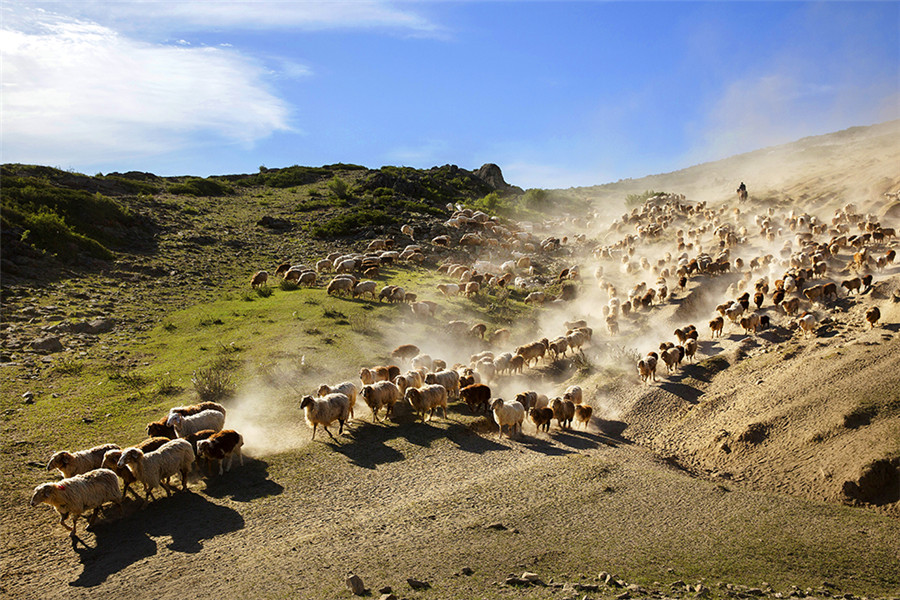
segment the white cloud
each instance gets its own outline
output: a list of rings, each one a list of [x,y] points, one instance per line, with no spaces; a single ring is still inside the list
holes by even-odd
[[[287,105],[267,88],[263,66],[230,49],[152,44],[127,38],[97,23],[66,18],[42,11],[32,11],[4,19],[0,47],[3,64],[2,95],[3,137],[2,160],[48,164],[84,163],[167,152],[198,143],[199,138],[248,145],[278,130],[288,130],[289,111]]]
[[[441,29],[426,18],[409,10],[405,10],[380,0],[329,1],[289,0],[185,0],[179,1],[133,0],[113,3],[96,0],[80,0],[76,2],[35,2],[34,5],[45,5],[56,11],[80,15],[102,23],[116,22],[123,28],[150,28],[158,26],[179,30],[242,29],[280,29],[313,30],[360,28],[384,28],[408,31],[418,35],[438,35]]]

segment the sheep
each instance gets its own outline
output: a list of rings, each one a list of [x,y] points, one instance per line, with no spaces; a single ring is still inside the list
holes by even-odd
[[[545,293],[540,291],[536,291],[528,294],[524,300],[524,304],[534,304],[543,305],[546,299]]]
[[[420,388],[409,388],[406,390],[405,399],[412,407],[415,412],[421,416],[423,422],[426,420],[424,412],[429,411],[428,421],[432,419],[435,411],[438,407],[442,408],[445,420],[447,417],[447,391],[442,385],[436,384],[428,384]]]
[[[498,438],[502,438],[503,427],[507,425],[509,438],[518,430],[521,434],[521,429],[524,419],[525,413],[525,409],[519,402],[513,401],[506,401],[501,398],[497,398],[491,404],[494,420],[499,426]]]
[[[565,429],[570,426],[575,414],[575,404],[570,400],[564,400],[560,398],[555,398],[550,401],[550,407],[554,414],[554,418],[557,419],[558,425],[561,429]]]
[[[544,430],[545,432],[549,432],[549,428],[553,417],[553,410],[547,407],[543,407],[541,408],[532,408],[529,412],[529,417],[535,425],[537,431]]]
[[[447,391],[449,398],[454,399],[459,397],[459,375],[456,371],[450,370],[445,370],[441,371],[428,373],[425,378],[425,384],[441,384]]]
[[[416,346],[412,344],[405,344],[397,347],[391,353],[391,357],[401,360],[411,360],[420,354],[420,349]]]
[[[350,405],[349,398],[343,393],[331,393],[318,399],[308,395],[301,398],[300,409],[304,410],[306,423],[313,428],[312,440],[314,440],[318,424],[321,424],[330,437],[336,440],[327,427],[335,420],[339,421],[339,435],[342,434],[344,423],[349,419]]]
[[[263,270],[255,273],[251,279],[250,284],[252,288],[255,288],[266,284],[268,279],[268,275],[267,271]]]
[[[873,306],[866,311],[865,317],[871,328],[874,328],[881,317],[880,309],[876,306]]]
[[[122,493],[123,499],[129,491],[138,499],[140,498],[135,490],[131,489],[131,485],[136,479],[130,469],[126,466],[119,467],[118,464],[122,454],[122,450],[118,449],[111,449],[105,453],[101,464],[101,468],[109,469],[116,473],[122,480],[124,484]],[[165,437],[151,437],[135,446],[139,448],[144,452],[149,452],[157,449],[171,440]]]
[[[173,427],[167,425],[168,417],[168,413],[167,415],[154,422],[148,423],[146,428],[148,437],[165,437],[169,439],[174,439],[177,437]]]
[[[849,296],[851,292],[856,291],[857,295],[859,295],[862,284],[862,280],[860,277],[853,278],[853,279],[842,281],[841,286],[847,289],[847,295]]]
[[[694,357],[698,348],[698,341],[695,339],[688,339],[684,344],[684,349],[686,357],[693,362]]]
[[[684,350],[681,346],[673,346],[661,352],[661,357],[666,366],[667,372],[672,373],[676,371],[678,365],[682,359]]]
[[[810,333],[816,334],[814,333],[818,325],[818,320],[814,314],[806,312],[797,320],[800,327],[804,332],[804,336],[806,336]]]
[[[571,386],[567,388],[563,396],[564,400],[568,400],[572,401],[575,405],[582,403],[583,399],[583,395],[582,388],[578,386]]]
[[[545,356],[548,347],[539,341],[517,347],[515,353],[522,356],[525,362],[526,366],[528,366],[532,360],[536,362]]]
[[[437,284],[437,289],[447,298],[456,296],[459,294],[461,287],[457,284]]]
[[[740,323],[745,332],[749,334],[751,332],[756,333],[759,328],[760,324],[760,316],[756,313],[752,313],[749,315],[741,319]]]
[[[192,433],[207,429],[220,430],[224,427],[225,415],[218,411],[214,410],[206,410],[194,415],[187,417],[177,413],[170,414],[167,420],[167,424],[173,427],[176,433],[177,437],[182,438],[186,437]]]
[[[180,473],[183,491],[187,489],[187,478],[195,459],[194,452],[189,442],[183,439],[176,439],[168,442],[157,449],[146,453],[135,447],[125,449],[117,464],[120,468],[127,465],[134,475],[136,480],[143,484],[145,493],[145,504],[153,497],[152,490],[162,485],[168,497],[172,494],[168,481],[173,474]]]
[[[374,300],[376,296],[375,292],[377,284],[375,281],[368,280],[357,283],[352,289],[351,293],[354,298],[363,296],[365,294],[370,294]]]
[[[464,293],[466,297],[470,297],[479,293],[480,289],[480,283],[473,281],[469,281],[465,286]]]
[[[350,404],[349,413],[350,418],[354,418],[354,410],[357,398],[358,391],[356,385],[349,381],[345,381],[335,386],[329,386],[325,384],[320,385],[317,391],[317,396],[323,397],[331,393],[341,393],[347,396]]]
[[[105,453],[110,450],[117,450],[121,448],[117,445],[113,444],[104,444],[89,449],[71,453],[67,451],[61,451],[53,454],[47,466],[48,472],[56,469],[61,473],[64,478],[70,478],[101,467]]]
[[[478,412],[483,408],[483,412],[487,412],[491,396],[491,388],[484,384],[478,383],[474,383],[465,387],[460,390],[460,397],[468,406],[473,413]]]
[[[55,482],[42,483],[35,488],[30,504],[33,507],[43,502],[53,507],[60,516],[60,524],[70,531],[70,536],[75,537],[78,518],[86,511],[93,509],[93,514],[88,518],[89,526],[93,524],[103,504],[107,502],[113,502],[121,508],[123,496],[119,487],[118,478],[114,472],[108,469],[99,468]],[[72,527],[68,526],[66,522],[71,513],[73,517]]]
[[[593,413],[593,408],[589,405],[580,403],[575,405],[575,410],[574,417],[576,423],[580,423],[584,425],[585,430],[587,430]]]
[[[230,471],[234,454],[238,456],[241,464],[243,467],[243,457],[241,451],[243,444],[243,437],[237,432],[233,430],[222,430],[212,435],[208,439],[199,441],[197,445],[197,457],[206,459],[210,461],[217,460],[219,467],[219,475],[223,475],[223,463],[225,458],[228,458],[228,463],[224,470]]]
[[[650,380],[656,381],[656,369],[658,360],[658,356],[655,352],[651,352],[644,358],[638,361],[637,366],[641,379],[644,383]]]
[[[798,309],[799,305],[800,299],[796,297],[783,301],[781,305],[787,316],[793,316]]]
[[[401,396],[399,388],[393,383],[389,381],[379,381],[379,382],[362,386],[360,393],[366,403],[372,411],[373,415],[373,422],[378,421],[378,412],[382,406],[386,407],[386,415],[392,414],[394,403],[400,400]]]
[[[354,284],[351,279],[341,278],[335,278],[329,282],[326,288],[326,293],[329,295],[342,293],[347,294],[351,293]]]
[[[171,408],[169,411],[170,414],[174,413],[178,413],[184,416],[190,416],[206,410],[215,410],[220,412],[224,415],[226,414],[226,410],[224,406],[218,403],[209,401],[205,401],[194,405],[182,406]]]

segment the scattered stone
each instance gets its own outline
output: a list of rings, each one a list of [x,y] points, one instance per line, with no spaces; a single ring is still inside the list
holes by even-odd
[[[363,582],[359,576],[353,574],[346,579],[346,583],[350,590],[354,595],[361,596],[366,593],[366,589]]]
[[[469,576],[473,574],[474,572],[471,568],[467,567],[463,567],[460,571],[462,575]]]
[[[431,587],[429,583],[411,578],[407,578],[407,582],[410,587],[415,590],[419,590],[428,589]]]
[[[39,352],[54,353],[62,351],[64,349],[62,344],[58,337],[50,336],[39,338],[32,341],[30,345],[31,349]]]
[[[505,579],[504,584],[510,586],[524,586],[531,585],[530,582],[519,577],[514,576],[510,576]]]
[[[26,391],[22,396],[23,399],[25,404],[33,404],[34,402],[34,396],[33,392],[29,391]]]
[[[90,424],[94,422],[94,419],[90,417],[83,417],[82,420],[82,422],[86,424]]]
[[[381,588],[380,587],[379,592],[381,594],[391,594],[393,591],[391,586],[385,586]]]
[[[500,531],[504,531],[508,529],[504,524],[497,522],[498,523],[493,523],[486,526],[487,529],[491,529]]]
[[[382,594],[379,598],[379,600],[397,600],[397,597],[392,593],[384,593],[386,594]]]
[[[616,600],[627,600],[632,597],[630,592],[626,591],[616,596]]]
[[[540,581],[538,574],[531,572],[524,572],[520,578],[526,581],[531,582]]]
[[[599,586],[596,584],[583,584],[577,583],[573,586],[576,590],[586,592],[595,592],[599,591]]]

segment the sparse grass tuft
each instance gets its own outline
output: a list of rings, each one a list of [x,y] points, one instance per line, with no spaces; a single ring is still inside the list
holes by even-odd
[[[232,374],[233,362],[223,357],[218,359],[208,367],[196,369],[193,374],[191,380],[200,400],[217,402],[231,397],[235,390]]]

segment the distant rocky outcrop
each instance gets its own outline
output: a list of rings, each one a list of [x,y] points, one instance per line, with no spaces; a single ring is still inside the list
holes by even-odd
[[[499,166],[493,163],[487,163],[474,172],[474,175],[489,185],[496,190],[502,192],[522,193],[523,190],[506,182]]]

